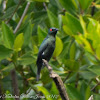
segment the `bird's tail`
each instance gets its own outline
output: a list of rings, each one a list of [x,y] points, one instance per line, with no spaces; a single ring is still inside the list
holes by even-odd
[[[37,69],[37,77],[36,78],[38,82],[40,78],[40,71],[41,70]]]
[[[43,61],[37,63],[37,78],[36,76],[38,82],[40,78],[40,74],[42,66],[42,62]]]

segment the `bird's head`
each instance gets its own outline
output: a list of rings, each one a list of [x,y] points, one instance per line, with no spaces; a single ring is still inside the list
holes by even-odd
[[[55,37],[56,34],[58,30],[57,28],[50,28],[48,32],[48,35],[51,35]]]

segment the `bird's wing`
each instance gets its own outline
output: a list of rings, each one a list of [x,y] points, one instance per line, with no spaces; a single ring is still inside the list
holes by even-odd
[[[45,50],[47,48],[48,42],[48,38],[45,38],[41,45],[39,49],[39,54],[42,54]]]
[[[48,42],[48,38],[45,38],[40,47],[39,50],[37,62],[40,60],[38,59],[41,59],[42,54],[45,50],[47,48]]]

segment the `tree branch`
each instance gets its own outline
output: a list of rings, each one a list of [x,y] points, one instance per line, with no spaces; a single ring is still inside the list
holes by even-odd
[[[30,2],[28,2],[23,13],[19,22],[14,31],[15,34],[18,30],[26,14],[30,5]]]
[[[64,84],[59,75],[55,73],[52,69],[52,67],[48,65],[48,63],[44,58],[43,61],[49,72],[50,77],[52,78],[55,83],[57,87],[59,92],[62,99],[63,100],[69,100],[68,96],[66,92],[66,90]]]
[[[16,72],[14,68],[12,71],[11,69],[11,75],[12,83],[13,91],[14,95],[19,96],[19,94],[18,83],[17,79]],[[14,99],[19,100],[19,97]]]
[[[93,95],[91,95],[88,100],[93,100]]]

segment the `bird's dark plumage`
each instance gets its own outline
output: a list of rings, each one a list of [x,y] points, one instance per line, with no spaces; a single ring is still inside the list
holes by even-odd
[[[48,32],[48,35],[47,36],[42,43],[39,49],[39,51],[37,60],[36,64],[37,62],[37,81],[38,81],[40,77],[40,73],[43,63],[42,59],[44,59],[48,61],[49,61],[53,53],[55,48],[55,44],[56,38],[55,37],[58,30],[59,29],[54,28],[50,28]]]

